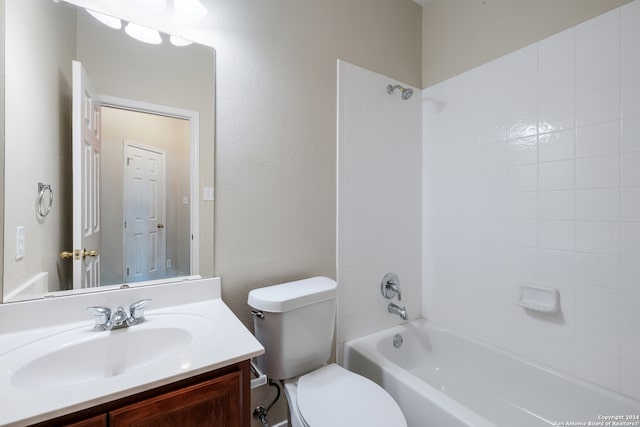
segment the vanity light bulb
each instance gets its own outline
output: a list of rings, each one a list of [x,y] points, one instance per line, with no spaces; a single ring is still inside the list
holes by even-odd
[[[93,11],[89,9],[86,9],[87,12],[97,20],[111,28],[118,30],[122,28],[122,22],[118,19],[108,15]]]
[[[125,32],[130,36],[135,39],[146,43],[153,44],[161,44],[162,40],[158,31],[136,24],[130,23],[125,27]]]
[[[129,0],[135,7],[143,11],[148,12],[161,12],[165,10],[167,5],[167,0]]]
[[[204,18],[207,14],[207,9],[197,0],[173,0],[173,4],[175,16],[178,20],[182,21],[195,22],[200,20]]]
[[[172,35],[170,37],[170,42],[175,46],[180,47],[187,46],[193,43],[192,41],[179,37]]]

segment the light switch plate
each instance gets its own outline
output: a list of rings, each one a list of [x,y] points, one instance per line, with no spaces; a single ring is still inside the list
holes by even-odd
[[[214,188],[212,187],[204,187],[203,190],[203,200],[208,201],[213,201],[214,199]]]
[[[26,226],[16,226],[16,259],[22,259],[25,255],[26,233]]]

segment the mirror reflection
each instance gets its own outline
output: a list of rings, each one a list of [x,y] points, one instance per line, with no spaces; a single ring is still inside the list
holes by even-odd
[[[107,230],[122,230],[123,234],[113,233],[103,233],[101,240],[101,285],[135,282],[190,275],[190,257],[189,120],[161,115],[101,106],[101,169],[109,174],[109,179],[102,180],[101,193],[109,195],[107,200],[103,196],[101,226]]]
[[[213,127],[214,61],[212,48],[195,45],[172,46],[167,35],[161,35],[162,44],[149,44],[133,39],[123,31],[107,27],[81,8],[48,0],[5,0],[5,181],[3,301],[8,302],[36,297],[51,292],[137,282],[150,283],[199,273],[199,176],[200,150],[213,154]]]

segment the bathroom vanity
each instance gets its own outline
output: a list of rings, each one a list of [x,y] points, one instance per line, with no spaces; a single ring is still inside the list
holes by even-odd
[[[249,370],[249,361],[243,362],[161,387],[101,405],[36,424],[41,427],[67,426],[80,427],[128,426],[144,425],[193,426],[217,425],[240,426],[248,426],[250,422]]]
[[[260,344],[220,299],[220,278],[213,278],[161,285],[111,290],[94,293],[0,305],[0,399],[3,409],[0,413],[0,426],[21,426],[26,425],[63,426],[179,425],[184,426],[219,425],[248,426],[250,422],[250,359],[265,352]],[[94,318],[85,308],[97,306],[115,308],[151,298],[143,322],[119,329],[103,330],[94,327]]]

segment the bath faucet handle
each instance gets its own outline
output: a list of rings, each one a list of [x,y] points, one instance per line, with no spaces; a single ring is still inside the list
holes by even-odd
[[[383,278],[381,284],[381,292],[384,298],[391,299],[396,296],[398,297],[398,301],[401,301],[401,293],[399,285],[399,280],[398,276],[394,273],[387,273]]]
[[[144,311],[145,307],[152,299],[144,299],[139,301],[138,301],[131,304],[129,309],[130,311],[130,318],[132,322],[134,321],[141,322],[144,318]]]
[[[101,306],[93,306],[91,307],[87,307],[87,311],[88,311],[94,315],[95,324],[94,329],[102,329],[107,330],[111,329],[111,311],[109,308]]]

